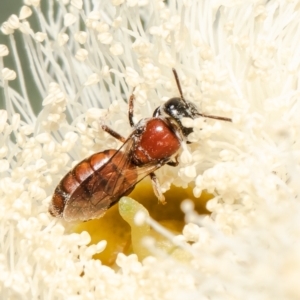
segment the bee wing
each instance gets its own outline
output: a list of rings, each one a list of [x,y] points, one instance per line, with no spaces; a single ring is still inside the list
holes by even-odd
[[[122,196],[130,193],[138,182],[148,175],[153,172],[167,162],[167,160],[159,164],[148,164],[140,167],[133,164],[132,161],[132,157],[134,146],[133,132],[132,134],[125,142],[118,151],[114,152],[110,159],[99,168],[94,168],[95,171],[82,182],[71,196],[66,203],[63,214],[64,219],[67,221],[81,220],[82,221],[99,218],[106,212],[106,210],[119,201]]]

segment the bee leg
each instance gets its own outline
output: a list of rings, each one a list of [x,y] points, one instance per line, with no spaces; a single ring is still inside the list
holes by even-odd
[[[129,122],[132,128],[135,125],[133,120],[134,106],[135,95],[133,94],[134,90],[133,88],[133,91],[129,99],[129,109],[128,114]]]
[[[158,199],[161,204],[166,204],[165,198],[163,194],[162,193],[160,185],[158,180],[155,174],[153,172],[149,174],[151,179],[152,185],[154,192],[155,195]]]
[[[179,163],[178,158],[178,154],[175,158],[175,161],[170,161],[166,164],[173,167],[176,167]]]
[[[125,138],[115,131],[109,127],[105,125],[101,125],[102,129],[108,133],[115,138],[124,143],[126,140]]]

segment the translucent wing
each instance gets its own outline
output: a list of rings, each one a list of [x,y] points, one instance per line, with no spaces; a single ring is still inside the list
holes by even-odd
[[[86,172],[87,176],[82,181],[70,195],[69,199],[65,200],[65,206],[63,212],[63,216],[66,221],[95,219],[101,217],[106,211],[110,207],[116,203],[122,196],[130,193],[137,183],[152,172],[159,168],[169,160],[166,160],[159,164],[150,163],[139,167],[132,163],[132,153],[134,146],[134,140],[131,135],[118,151],[114,150],[109,150],[93,155],[81,163],[89,165],[92,171]],[[76,168],[80,167],[79,163],[71,172],[75,177],[76,173]],[[106,159],[97,159],[97,155],[103,157],[105,153]]]

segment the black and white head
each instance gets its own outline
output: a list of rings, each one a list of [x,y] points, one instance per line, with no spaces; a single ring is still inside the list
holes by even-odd
[[[182,132],[183,136],[187,137],[193,130],[192,128],[188,128],[183,126],[182,122],[182,118],[189,118],[194,119],[199,117],[200,115],[196,107],[193,103],[186,101],[184,101],[180,98],[175,97],[177,98],[172,98],[170,99],[162,105],[155,109],[154,114],[153,112],[153,117],[157,117],[162,116],[167,118],[173,123],[175,122]]]
[[[170,99],[162,105],[156,108],[153,114],[153,117],[157,117],[161,116],[166,118],[174,125],[181,130],[183,136],[186,137],[193,132],[193,128],[190,128],[183,126],[182,121],[183,118],[189,118],[194,119],[200,117],[200,116],[208,118],[230,122],[233,121],[229,118],[209,115],[203,114],[199,112],[194,104],[184,99],[181,87],[177,73],[175,69],[172,69],[181,98],[175,97]]]

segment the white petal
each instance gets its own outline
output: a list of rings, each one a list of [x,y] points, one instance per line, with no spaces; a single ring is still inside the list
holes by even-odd
[[[100,80],[100,78],[98,74],[94,73],[93,74],[89,76],[87,81],[83,84],[86,86],[93,85],[99,82]]]
[[[88,56],[89,52],[85,49],[82,48],[80,49],[76,52],[75,57],[78,61],[85,61]]]
[[[36,32],[35,35],[35,40],[39,42],[43,42],[47,36],[47,34],[42,32]]]
[[[69,13],[68,13],[66,15],[65,13],[64,20],[64,26],[68,27],[69,26],[73,24],[77,21],[77,19],[73,14]]]
[[[16,72],[12,70],[7,68],[3,68],[2,73],[3,78],[4,80],[8,80],[8,81],[16,79],[17,75]]]
[[[0,44],[0,57],[3,57],[8,55],[9,53],[8,47],[6,45]]]
[[[82,9],[83,3],[83,1],[81,0],[72,0],[71,3],[71,5],[78,9]]]
[[[20,25],[19,19],[18,16],[13,14],[13,15],[10,16],[7,22],[8,22],[8,23],[10,27],[10,28],[14,29],[18,29]]]
[[[23,20],[31,16],[32,15],[32,11],[29,6],[24,5],[23,7],[22,5],[19,15],[19,19],[22,20]]]

